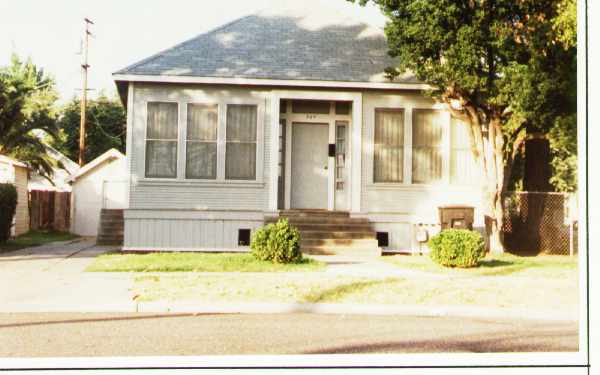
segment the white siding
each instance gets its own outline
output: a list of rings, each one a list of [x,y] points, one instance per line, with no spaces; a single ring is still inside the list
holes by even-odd
[[[133,106],[129,111],[133,111],[131,131],[128,135],[131,139],[133,149],[129,152],[132,173],[129,197],[129,207],[135,209],[186,209],[209,210],[225,210],[229,209],[262,211],[267,209],[269,170],[269,154],[270,146],[269,107],[268,91],[260,90],[253,90],[175,85],[135,84]],[[255,104],[259,105],[259,137],[257,147],[259,151],[257,181],[194,181],[183,178],[183,171],[177,171],[181,179],[164,180],[144,178],[144,145],[146,122],[146,105],[147,101],[175,101],[180,103],[180,128],[185,127],[185,112],[187,103],[204,103]],[[179,147],[180,168],[184,167],[183,155],[185,155],[182,143]],[[219,108],[219,122],[224,121],[224,108]],[[225,161],[219,160],[218,166]]]
[[[30,227],[29,210],[28,185],[28,169],[8,162],[0,161],[0,183],[10,183],[14,184],[17,190],[17,204],[13,221],[14,225],[11,230],[11,234],[17,236],[28,232]]]

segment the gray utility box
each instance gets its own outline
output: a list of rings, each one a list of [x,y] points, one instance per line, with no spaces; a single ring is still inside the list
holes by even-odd
[[[459,205],[448,205],[439,207],[440,226],[442,230],[451,228],[458,229],[466,229],[473,230],[474,212],[474,207]]]

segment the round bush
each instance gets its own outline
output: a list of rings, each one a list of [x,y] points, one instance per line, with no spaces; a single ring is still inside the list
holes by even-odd
[[[260,260],[271,261],[275,263],[296,263],[302,261],[302,255],[300,251],[300,236],[298,230],[294,227],[290,225],[286,219],[280,219],[274,224],[269,224],[259,229],[253,234],[250,247],[253,255]]]
[[[463,268],[476,267],[485,254],[484,243],[483,239],[478,232],[461,229],[446,229],[431,238],[428,243],[430,250],[430,256],[433,261],[443,266],[450,267],[458,267]]]
[[[13,218],[15,214],[17,202],[17,191],[15,185],[8,183],[0,183],[0,243],[6,242],[9,238]]]

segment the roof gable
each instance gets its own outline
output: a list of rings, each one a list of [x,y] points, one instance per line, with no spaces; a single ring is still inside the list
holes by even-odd
[[[310,27],[310,17],[299,17],[275,15],[251,15],[236,20],[212,31],[200,35],[121,70],[114,74],[166,76],[182,76],[294,80],[343,81],[354,82],[391,82],[384,77],[384,69],[396,63],[387,53],[387,43],[382,30],[360,22],[333,22],[315,27]],[[417,83],[413,76],[406,76],[394,82]]]

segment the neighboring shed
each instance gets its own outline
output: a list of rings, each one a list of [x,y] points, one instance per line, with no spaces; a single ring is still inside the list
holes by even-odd
[[[29,191],[36,190],[64,192],[71,192],[71,186],[69,182],[70,178],[75,175],[80,168],[79,165],[57,150],[48,145],[45,145],[47,156],[54,161],[56,165],[53,169],[53,174],[50,179],[51,181],[47,178],[34,171],[30,174],[28,189]]]
[[[83,236],[96,236],[98,232],[100,213],[103,208],[119,209],[127,207],[127,172],[125,156],[116,149],[111,149],[84,166],[71,178],[72,186],[72,193],[71,232]]]
[[[0,182],[5,183],[11,183],[16,185],[18,196],[16,211],[14,221],[14,225],[10,234],[17,236],[26,233],[29,229],[29,215],[28,192],[27,188],[29,175],[27,165],[23,163],[2,155],[0,155]]]

